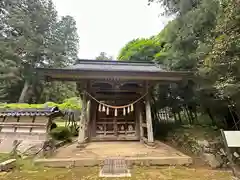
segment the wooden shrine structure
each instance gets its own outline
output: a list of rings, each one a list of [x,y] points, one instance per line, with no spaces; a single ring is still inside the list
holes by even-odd
[[[48,133],[50,132],[50,129],[53,122],[54,118],[63,116],[63,113],[56,106],[51,108],[28,108],[24,109],[22,108],[14,109],[10,108],[0,109],[0,152],[11,152],[14,146],[14,141],[20,142],[23,148],[28,148],[37,144],[41,145],[49,139]]]
[[[162,82],[165,83],[177,82],[189,77],[190,76],[189,72],[173,72],[167,71],[158,66],[154,63],[132,62],[114,61],[85,60],[78,60],[74,65],[64,68],[36,68],[38,75],[48,81],[56,80],[61,81],[75,81],[77,84],[82,97],[82,109],[79,132],[79,136],[78,140],[79,144],[89,141],[110,140],[139,140],[152,145],[154,142],[151,112],[151,91],[155,84]]]

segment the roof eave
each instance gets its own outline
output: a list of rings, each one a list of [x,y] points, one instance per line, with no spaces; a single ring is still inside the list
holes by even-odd
[[[46,78],[47,77],[53,80],[69,80],[92,79],[113,78],[125,79],[140,80],[155,80],[153,81],[160,80],[170,80],[177,81],[181,80],[185,78],[189,79],[193,76],[193,72],[170,72],[166,71],[160,72],[145,72],[133,71],[129,72],[123,71],[113,71],[107,70],[109,71],[84,70],[56,69],[46,69],[42,68],[42,69],[38,68],[37,70],[39,75]]]

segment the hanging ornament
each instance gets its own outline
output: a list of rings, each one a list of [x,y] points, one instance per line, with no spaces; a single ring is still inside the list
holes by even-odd
[[[131,113],[134,109],[134,107],[132,103],[131,106]]]
[[[106,110],[104,104],[102,107],[102,112],[106,112],[104,111]]]
[[[106,112],[107,115],[109,115],[109,107],[107,107]]]
[[[130,107],[129,105],[127,111],[128,109],[128,113],[130,113]]]
[[[101,104],[99,104],[99,106],[98,111],[101,112]]]
[[[123,111],[123,115],[125,116],[126,115],[126,111],[124,106]]]
[[[117,116],[117,109],[115,109],[114,115]]]

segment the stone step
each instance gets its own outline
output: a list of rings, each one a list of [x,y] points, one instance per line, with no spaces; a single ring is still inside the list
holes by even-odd
[[[146,157],[125,157],[126,162],[128,166],[137,165],[144,166],[169,165],[188,165],[192,164],[192,158],[188,156],[184,156],[178,157],[180,156],[172,157],[153,157],[150,156]],[[101,158],[90,157],[86,158],[59,158],[41,159],[37,159],[33,162],[36,164],[40,164],[47,167],[67,167],[71,166],[80,167],[87,166],[85,167],[97,166],[101,165],[104,162],[105,158]]]
[[[105,159],[104,162],[103,166],[99,173],[99,177],[131,177],[130,171],[127,166],[127,163],[125,159],[121,157],[110,157]]]

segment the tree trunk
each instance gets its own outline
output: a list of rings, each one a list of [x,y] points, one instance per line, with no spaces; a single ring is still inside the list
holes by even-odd
[[[184,108],[185,110],[188,118],[189,124],[192,124],[191,118],[188,110],[185,106]]]
[[[192,108],[190,108],[188,107],[187,109],[189,113],[191,119],[191,123],[194,124],[195,123],[194,119],[195,120],[193,115]]]
[[[188,116],[184,107],[183,107],[182,111],[184,116],[185,121],[189,121]]]
[[[19,96],[19,101],[17,102],[22,103],[26,102],[25,101],[25,97],[26,99],[27,92],[30,86],[29,82],[26,80],[25,80],[23,89],[22,90],[20,97]]]
[[[212,122],[213,127],[215,124],[216,126],[216,122],[209,108],[206,108],[206,111]]]
[[[173,114],[175,122],[177,122],[177,117],[175,112],[173,112]]]
[[[195,109],[194,114],[195,120],[197,124],[199,124],[197,112]]]
[[[178,114],[179,121],[182,125],[182,121],[181,117],[180,112],[176,113]]]

